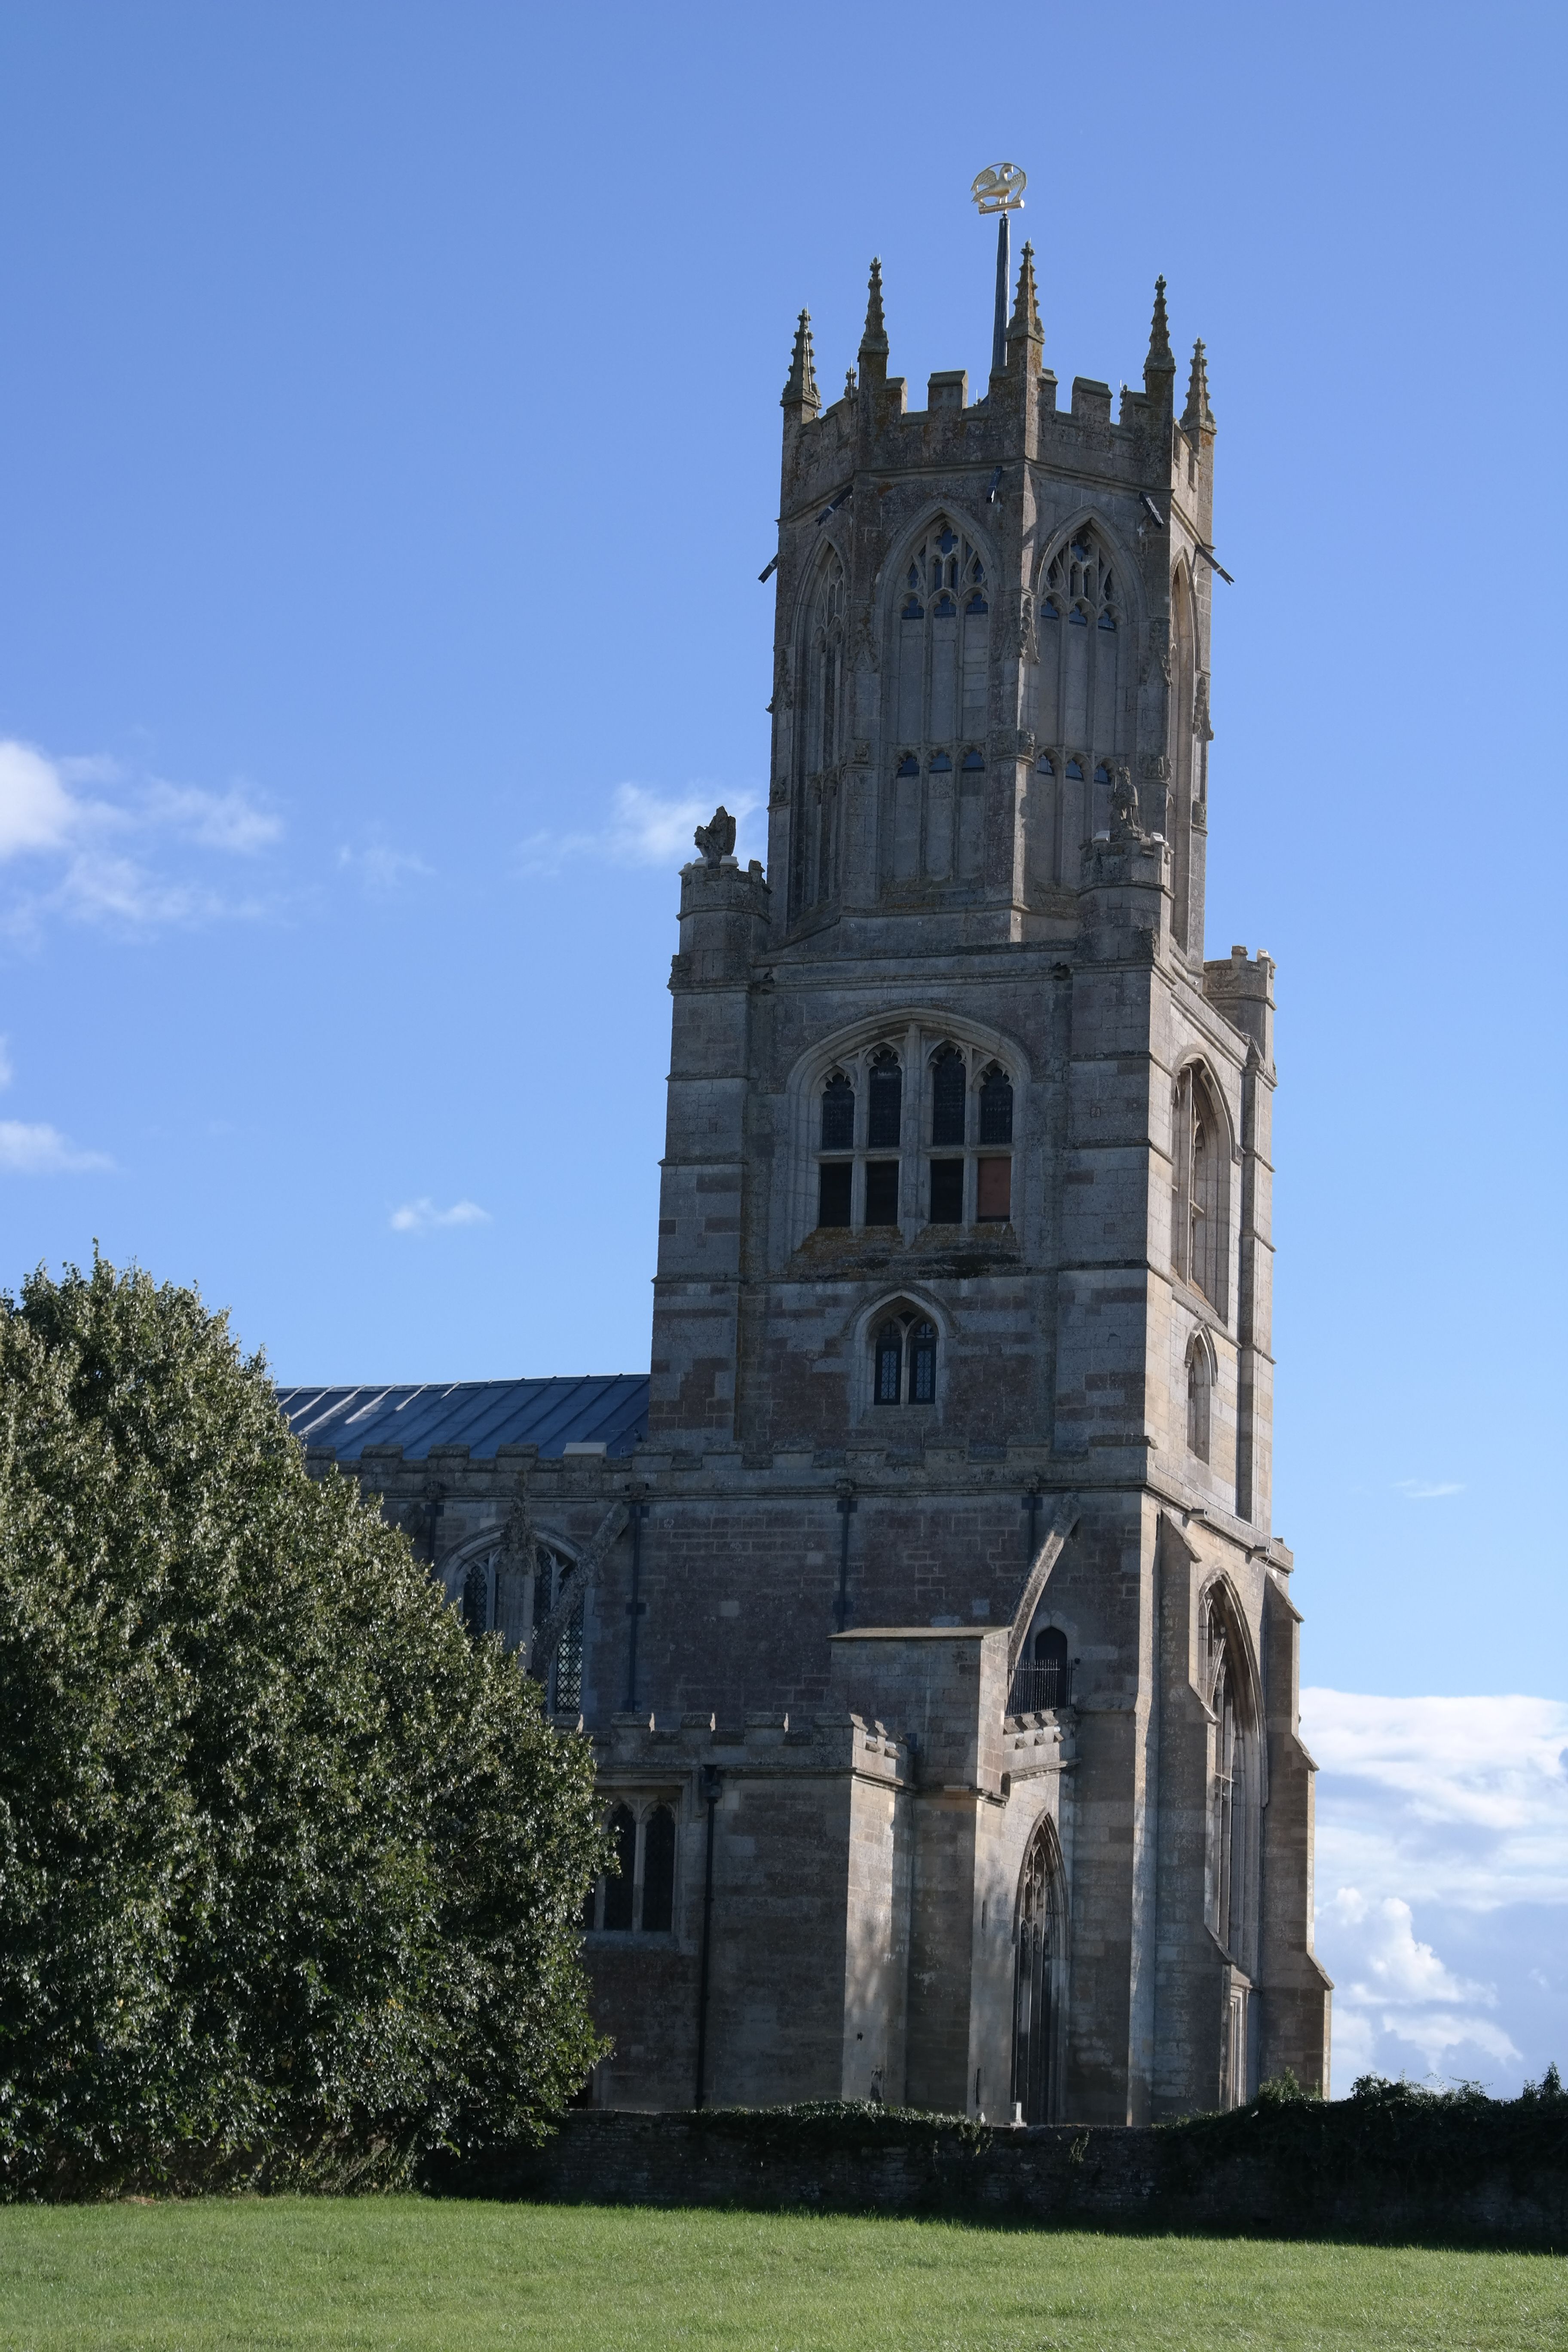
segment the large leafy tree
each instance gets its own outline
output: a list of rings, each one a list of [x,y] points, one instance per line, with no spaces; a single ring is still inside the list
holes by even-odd
[[[586,1746],[552,1729],[534,1686],[493,1641],[474,1644],[406,1546],[346,1480],[313,1481],[279,1412],[263,1360],[245,1358],[195,1294],[97,1262],[89,1275],[37,1276],[0,1307],[0,2193],[47,2193],[128,2180],[384,2176],[426,2147],[533,2135],[574,2093],[597,2053],[579,1959],[581,1899],[601,1856]]]

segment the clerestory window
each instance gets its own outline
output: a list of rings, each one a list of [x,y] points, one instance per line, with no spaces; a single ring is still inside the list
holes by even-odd
[[[605,1821],[616,1867],[600,1877],[584,1900],[582,1925],[590,1931],[616,1934],[668,1934],[673,1930],[677,1854],[677,1828],[674,1811],[665,1801],[617,1801]]]

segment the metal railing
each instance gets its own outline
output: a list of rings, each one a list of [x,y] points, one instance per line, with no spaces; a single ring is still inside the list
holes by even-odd
[[[1073,1665],[1052,1661],[1045,1663],[1023,1663],[1014,1670],[1006,1711],[1011,1717],[1072,1706]]]

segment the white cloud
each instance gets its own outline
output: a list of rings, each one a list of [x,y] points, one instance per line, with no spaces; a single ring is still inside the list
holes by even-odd
[[[1568,1705],[1530,1696],[1389,1698],[1317,1688],[1302,1692],[1302,1732],[1321,1768],[1317,1797],[1318,1951],[1334,1979],[1334,2084],[1342,2092],[1360,2072],[1419,2072],[1518,2081],[1524,2068],[1520,2042],[1538,2043],[1568,2025],[1555,1999],[1543,2010],[1537,1995],[1555,1990],[1527,1960],[1559,1944],[1568,1879]],[[1449,1938],[1465,1945],[1486,1974],[1459,1972],[1442,1955]]]
[[[481,1224],[492,1222],[489,1213],[473,1202],[464,1199],[445,1209],[438,1208],[429,1197],[423,1197],[401,1205],[392,1213],[389,1222],[391,1230],[401,1233],[421,1234],[437,1229]]]
[[[1387,1698],[1319,1689],[1302,1692],[1302,1733],[1321,1768],[1317,1867],[1324,1885],[1351,1885],[1479,1913],[1512,1902],[1568,1904],[1568,1704],[1528,1696]]]
[[[100,756],[54,759],[29,744],[0,739],[0,862],[23,859],[45,878],[13,895],[4,915],[10,929],[26,931],[51,913],[138,931],[260,911],[254,901],[229,901],[200,871],[188,871],[192,853],[250,859],[282,838],[282,820],[239,783],[216,793],[150,776],[129,776],[117,761]]]
[[[596,830],[559,834],[545,830],[521,843],[519,859],[525,873],[555,873],[570,858],[587,856],[621,865],[667,866],[687,863],[697,856],[693,836],[697,825],[708,823],[721,799],[744,830],[745,821],[763,806],[763,795],[752,792],[719,793],[707,785],[676,798],[666,798],[636,783],[624,782],[615,787],[606,821]],[[737,835],[737,854],[743,865],[748,855],[761,852]]]
[[[1410,1906],[1398,1897],[1370,1898],[1354,1887],[1342,1887],[1319,1912],[1318,1934],[1335,1955],[1334,2035],[1337,2079],[1341,2087],[1376,2064],[1379,2039],[1385,2036],[1419,2051],[1429,2072],[1445,2072],[1457,2053],[1471,2052],[1500,2063],[1520,2063],[1522,2054],[1506,2031],[1488,2012],[1498,2008],[1496,1985],[1459,1978],[1443,1963],[1430,1944],[1416,1938]]]
[[[74,1173],[110,1169],[113,1163],[105,1154],[76,1148],[52,1126],[0,1120],[0,1171],[25,1174]]]
[[[66,790],[58,767],[32,747],[13,740],[0,740],[0,858],[60,847],[69,840],[79,816],[79,805]]]
[[[1424,1481],[1412,1478],[1405,1478],[1394,1482],[1394,1490],[1405,1495],[1407,1499],[1421,1500],[1442,1498],[1463,1493],[1466,1487],[1459,1482]]]

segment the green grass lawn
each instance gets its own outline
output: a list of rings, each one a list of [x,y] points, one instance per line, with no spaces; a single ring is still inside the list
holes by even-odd
[[[1568,2347],[1568,2263],[1550,2256],[994,2231],[942,2222],[496,2205],[403,2199],[226,2200],[0,2210],[0,2347],[118,2352],[118,2347],[430,2347],[471,2352],[512,2346],[588,2352],[676,2346],[770,2352],[1005,2352],[1282,2347],[1521,2348]]]

